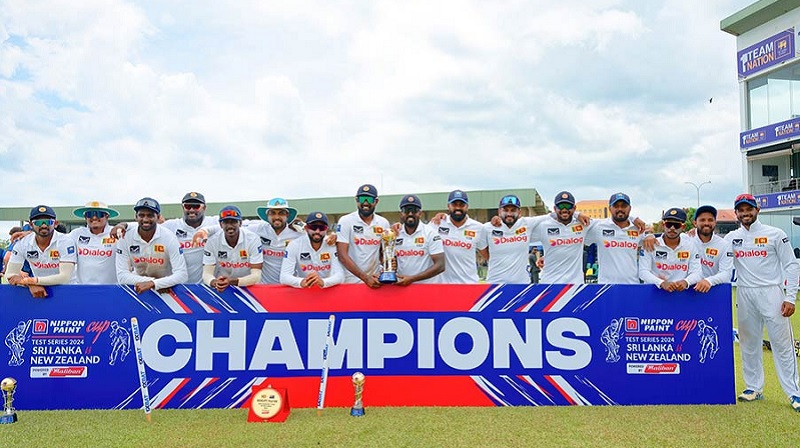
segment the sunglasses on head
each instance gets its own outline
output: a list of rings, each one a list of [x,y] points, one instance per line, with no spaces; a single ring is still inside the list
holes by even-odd
[[[96,218],[101,219],[108,216],[108,213],[101,211],[91,210],[93,211],[88,211],[84,213],[84,217],[88,219],[91,219]]]
[[[664,227],[667,228],[677,229],[681,227],[684,224],[682,223],[681,223],[673,221],[665,221],[664,223]]]
[[[220,213],[220,219],[231,218],[239,218],[239,214],[234,210],[225,210]]]
[[[51,226],[55,223],[55,219],[36,219],[32,221],[34,227],[40,227],[45,225],[50,226]]]
[[[373,204],[375,203],[375,198],[371,196],[363,195],[362,196],[358,196],[357,199],[358,203],[362,204],[366,202],[366,203]]]
[[[559,210],[570,210],[573,208],[573,204],[567,203],[561,203],[556,206]]]
[[[184,202],[183,207],[185,210],[197,210],[201,208],[202,204],[196,203],[185,203]]]
[[[735,199],[735,202],[737,202],[741,200],[748,200],[755,201],[755,197],[753,195],[745,193],[746,194],[742,194],[738,195]]]
[[[321,223],[314,223],[306,225],[306,228],[311,230],[314,231],[327,231],[328,227],[328,225]]]
[[[401,212],[405,214],[414,214],[420,211],[420,208],[413,206],[406,206],[402,208],[401,207]]]
[[[520,206],[519,201],[516,197],[511,196],[507,196],[507,197],[502,198],[501,203],[502,206],[509,205]]]

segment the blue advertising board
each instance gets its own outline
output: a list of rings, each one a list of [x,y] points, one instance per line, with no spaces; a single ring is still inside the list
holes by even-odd
[[[754,195],[761,209],[767,209],[800,205],[800,191],[788,191],[786,192],[774,193],[759,195]]]
[[[458,406],[705,404],[731,404],[735,403],[731,295],[730,285],[715,286],[707,295],[688,291],[669,294],[650,285],[587,285],[414,285],[373,290],[362,285],[342,285],[322,290],[298,289],[279,286],[232,287],[221,293],[201,285],[180,285],[167,293],[146,292],[138,296],[129,286],[50,286],[48,299],[33,299],[26,288],[0,286],[0,328],[5,338],[6,356],[0,359],[0,375],[17,378],[18,388],[15,404],[18,409],[126,409],[143,407],[130,321],[135,316],[141,329],[141,344],[153,408],[228,408],[245,406],[251,386],[265,383],[289,389],[294,407],[315,407],[328,319],[335,315],[334,342],[331,348],[327,404],[331,406],[352,406],[353,394],[350,376],[358,370],[368,377],[363,399],[368,406]]]
[[[740,133],[740,148],[745,149],[756,146],[794,138],[800,138],[800,118],[794,118],[789,120]]]
[[[788,60],[794,58],[795,54],[794,28],[790,28],[737,52],[737,62],[739,78],[744,78],[751,75]]]

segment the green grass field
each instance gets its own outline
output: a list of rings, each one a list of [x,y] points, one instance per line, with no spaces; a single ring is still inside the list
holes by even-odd
[[[52,446],[76,447],[91,446],[114,447],[196,447],[289,446],[327,447],[386,446],[456,446],[460,447],[507,446],[612,447],[625,446],[694,447],[800,447],[800,414],[792,410],[777,382],[770,353],[765,353],[766,387],[764,401],[728,406],[531,407],[503,408],[368,408],[365,418],[351,418],[345,408],[328,408],[318,417],[315,409],[295,409],[284,424],[246,424],[247,410],[154,410],[152,423],[147,423],[142,411],[19,411],[20,420],[17,424],[0,426],[0,445],[7,447]],[[738,346],[735,351],[736,361],[737,393],[742,387]],[[800,318],[794,317],[793,322],[796,335],[800,334]]]

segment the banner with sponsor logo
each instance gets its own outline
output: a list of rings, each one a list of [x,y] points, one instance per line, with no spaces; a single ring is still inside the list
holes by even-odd
[[[793,118],[785,121],[746,131],[740,133],[740,148],[744,149],[775,142],[800,138],[800,118]]]
[[[362,285],[341,285],[323,290],[268,286],[228,289],[222,294],[200,285],[180,285],[169,293],[148,292],[138,295],[128,286],[50,286],[47,299],[33,299],[25,288],[0,286],[0,329],[5,336],[5,357],[0,360],[0,376],[17,378],[19,384],[15,404],[18,409],[121,409],[142,407],[130,320],[137,317],[153,408],[228,408],[244,406],[252,386],[265,383],[290,390],[294,407],[315,407],[329,314],[336,315],[326,403],[330,406],[352,406],[353,394],[350,377],[356,370],[365,374],[364,404],[372,406],[626,405],[659,404],[734,404],[734,381],[731,286],[717,285],[707,295],[688,291],[670,294],[647,285],[437,285],[385,286],[375,291]]]
[[[795,51],[794,28],[790,28],[737,52],[738,65],[738,74],[740,79],[744,78],[795,57]]]
[[[759,195],[755,196],[760,208],[765,209],[795,206],[800,205],[800,191],[789,191],[785,192]]]

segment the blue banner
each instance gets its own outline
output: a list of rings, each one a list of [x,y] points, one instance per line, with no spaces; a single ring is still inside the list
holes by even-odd
[[[770,67],[793,58],[795,55],[794,48],[795,44],[794,39],[794,28],[790,28],[742,50],[737,52],[738,68],[738,72],[739,78],[743,78],[764,70]]]
[[[764,144],[795,138],[800,138],[800,118],[794,118],[789,120],[740,133],[740,148],[745,149]]]
[[[789,192],[774,193],[759,195],[755,196],[760,208],[764,209],[784,207],[800,205],[800,191],[787,191]]]
[[[141,343],[153,408],[220,408],[245,406],[251,386],[266,383],[289,389],[294,407],[315,407],[328,317],[335,315],[334,344],[330,351],[330,376],[327,402],[331,406],[352,406],[350,375],[359,370],[368,377],[363,397],[368,406],[400,405],[419,406],[718,404],[734,404],[733,338],[730,284],[715,286],[708,295],[688,291],[670,294],[649,285],[589,285],[416,285],[372,290],[361,285],[343,285],[323,290],[268,286],[229,288],[223,294],[200,285],[180,285],[168,293],[147,292],[139,296],[128,286],[62,286],[48,288],[49,298],[33,299],[25,288],[0,286],[0,331],[5,332],[6,358],[0,361],[0,374],[16,378],[19,384],[15,404],[18,409],[125,409],[142,407],[130,321],[135,316],[141,329]]]

